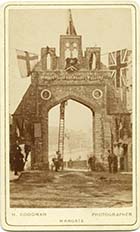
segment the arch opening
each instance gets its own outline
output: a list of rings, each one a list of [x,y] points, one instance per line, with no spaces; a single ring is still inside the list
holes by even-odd
[[[94,148],[93,140],[94,142],[93,133],[93,118],[94,114],[93,111],[83,104],[80,103],[72,99],[68,99],[65,106],[64,129],[64,156],[63,156],[65,167],[69,168],[69,161],[72,160],[73,162],[73,168],[79,169],[82,168],[87,168],[87,160],[91,153],[93,154],[93,146]],[[50,109],[48,117],[49,119],[48,124],[49,122],[48,147],[48,155],[49,163],[51,163],[52,159],[52,158],[56,157],[56,151],[58,150],[59,130],[59,126],[60,120],[59,122],[60,112],[60,104],[57,104]]]

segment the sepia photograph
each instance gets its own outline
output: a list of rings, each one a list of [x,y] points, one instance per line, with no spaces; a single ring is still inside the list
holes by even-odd
[[[100,4],[91,5],[77,4],[58,5],[26,4],[21,5],[13,4],[7,5],[5,9],[6,75],[6,118],[8,123],[6,133],[6,148],[5,169],[6,180],[5,184],[7,217],[7,223],[14,226],[25,225],[30,226],[41,225],[43,219],[36,219],[42,216],[47,225],[66,226],[70,224],[80,226],[105,225],[120,225],[130,226],[135,225],[137,200],[136,179],[137,174],[136,131],[137,126],[136,115],[137,82],[136,63],[136,26],[135,17],[137,9],[133,4]],[[88,212],[91,217],[88,222]],[[98,215],[100,211],[104,215]],[[116,218],[117,222],[113,224]]]

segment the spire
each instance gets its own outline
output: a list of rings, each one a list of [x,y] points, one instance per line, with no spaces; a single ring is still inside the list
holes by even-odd
[[[77,35],[73,22],[71,11],[69,8],[69,23],[66,33],[68,35]]]

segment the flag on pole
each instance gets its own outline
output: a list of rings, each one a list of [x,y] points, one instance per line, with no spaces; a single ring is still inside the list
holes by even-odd
[[[123,50],[119,50],[112,52],[110,52],[108,56],[108,65],[110,70],[112,70],[112,78],[116,79],[115,80],[115,87],[122,87],[123,83],[124,85],[125,80],[124,80],[126,77],[126,69],[128,65],[128,57],[129,53],[127,49],[121,49]]]
[[[30,53],[26,51],[16,50],[17,54],[17,58],[18,62],[19,70],[22,78],[30,76],[33,70],[33,69],[37,63],[38,61],[38,55],[34,54],[35,53]]]

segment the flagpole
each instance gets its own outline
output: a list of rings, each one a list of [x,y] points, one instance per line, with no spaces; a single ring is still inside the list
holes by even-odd
[[[38,119],[39,113],[39,104],[38,91],[39,77],[38,73],[37,72],[37,77],[36,90],[36,95],[37,93],[36,100],[36,105],[37,103],[36,108],[36,115]]]

